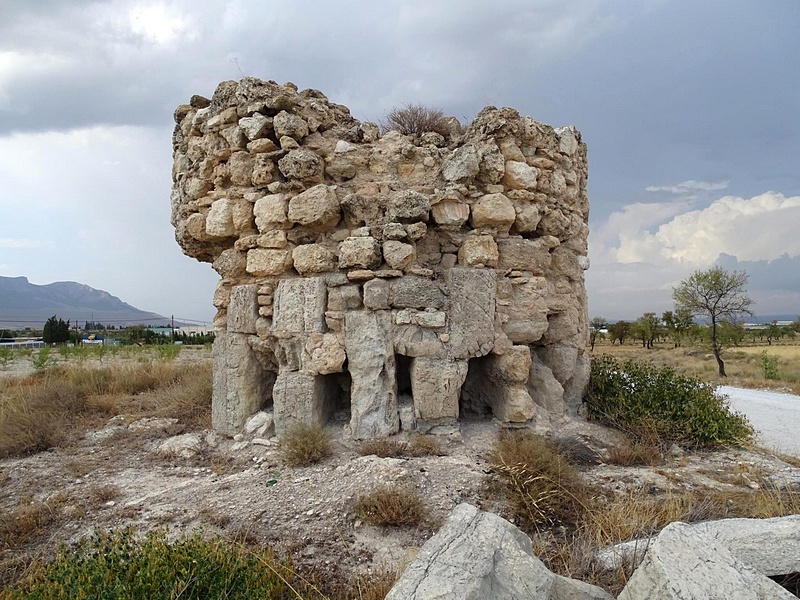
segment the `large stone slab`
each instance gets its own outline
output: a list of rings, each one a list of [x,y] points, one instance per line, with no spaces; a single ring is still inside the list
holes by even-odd
[[[247,341],[250,335],[217,331],[212,350],[213,372],[212,415],[212,425],[215,430],[228,435],[233,435],[241,431],[248,417],[271,399],[271,389],[272,377],[263,368]]]
[[[650,546],[643,561],[633,574],[619,596],[619,600],[681,600],[690,598],[694,600],[771,600],[792,599],[796,597],[765,576],[736,558],[722,541],[708,535],[702,535],[686,523],[672,523],[663,530]],[[797,552],[797,544],[788,550]]]
[[[356,439],[366,439],[393,434],[399,431],[399,421],[395,362],[392,333],[392,315],[390,311],[346,311],[345,316],[345,349],[348,361],[348,369],[352,377],[351,392],[351,434]]]
[[[336,400],[336,389],[329,378],[312,373],[300,371],[281,371],[275,381],[273,393],[275,432],[279,437],[284,434],[295,424],[300,423],[308,425],[325,425],[333,411]]]
[[[418,425],[421,421],[433,424],[438,424],[444,421],[454,423],[458,417],[460,391],[467,374],[467,364],[466,360],[458,361],[452,361],[446,358],[421,357],[411,360],[410,373],[415,415]]]
[[[532,553],[530,539],[520,530],[497,515],[482,512],[468,504],[460,504],[453,511],[439,532],[424,545],[414,561],[410,564],[387,596],[385,600],[568,600],[613,600],[611,596],[597,587],[553,574]]]
[[[228,311],[227,328],[229,332],[238,333],[256,334],[256,322],[258,318],[258,285],[248,285],[232,286]]]
[[[450,350],[454,359],[463,359],[484,355],[490,351],[493,346],[495,336],[494,327],[497,274],[493,269],[474,269],[454,267],[446,272],[446,282],[449,290],[450,312]]]
[[[282,279],[277,286],[273,302],[274,307],[273,322],[274,331],[294,333],[302,333],[323,332],[325,327],[324,315],[327,303],[327,287],[323,277],[309,277],[306,278]]]

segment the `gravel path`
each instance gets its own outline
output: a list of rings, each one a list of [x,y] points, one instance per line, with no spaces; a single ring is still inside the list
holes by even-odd
[[[718,392],[727,396],[731,407],[747,416],[758,433],[757,439],[762,446],[800,458],[800,396],[792,394],[740,388],[731,386],[718,386]]]

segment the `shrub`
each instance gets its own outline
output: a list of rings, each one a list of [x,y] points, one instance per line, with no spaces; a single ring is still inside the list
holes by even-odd
[[[359,454],[363,456],[374,455],[383,458],[396,458],[405,456],[408,450],[408,445],[403,441],[394,438],[382,437],[368,440],[361,442],[358,447]]]
[[[717,395],[713,385],[688,376],[679,375],[670,367],[659,368],[647,363],[628,361],[622,364],[609,355],[592,361],[590,378],[585,397],[589,417],[626,431],[635,441],[656,438],[663,445],[677,443],[693,447],[727,446],[746,442],[752,437],[753,429],[743,415],[731,412],[725,405],[724,398]]]
[[[420,524],[427,514],[427,509],[416,491],[407,487],[393,486],[381,486],[369,493],[359,497],[354,508],[356,515],[368,523],[375,525],[392,526],[415,525]]]
[[[189,599],[219,598],[244,599],[323,598],[313,586],[298,577],[289,561],[278,560],[273,552],[267,549],[250,550],[222,538],[204,539],[199,536],[168,542],[163,532],[152,532],[138,540],[131,529],[116,532],[99,534],[79,542],[74,552],[64,546],[58,550],[54,561],[45,565],[30,579],[0,594],[3,599],[37,598],[43,600],[64,600],[76,598],[118,598],[152,600],[176,598]]]
[[[13,356],[11,348],[4,346],[0,346],[0,367],[4,370],[6,369],[9,363],[13,360]]]
[[[765,350],[759,355],[759,362],[764,379],[774,380],[779,378],[778,367],[778,360],[776,356],[770,354]]]
[[[32,357],[32,364],[35,370],[39,371],[43,370],[52,364],[51,353],[51,349],[48,347],[42,347],[37,354]]]
[[[298,423],[289,428],[286,434],[281,438],[281,452],[285,461],[292,467],[307,466],[320,461],[332,453],[330,433],[320,425],[310,425]]]
[[[514,512],[521,520],[523,527],[530,531],[542,525],[552,525],[556,523],[575,523],[587,506],[587,489],[575,469],[551,441],[526,431],[505,431],[500,433],[489,456],[490,464],[501,476],[504,481],[504,490]]]
[[[443,111],[427,107],[420,104],[408,104],[400,108],[393,108],[381,123],[382,131],[397,131],[405,135],[421,134],[428,132],[435,132],[446,136],[447,130],[443,122]]]

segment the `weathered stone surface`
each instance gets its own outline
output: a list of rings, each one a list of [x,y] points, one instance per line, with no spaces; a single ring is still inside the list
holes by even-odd
[[[159,445],[157,452],[162,455],[173,457],[192,458],[196,456],[202,451],[203,443],[199,433],[187,433],[168,438]]]
[[[474,228],[491,228],[503,233],[507,233],[516,218],[516,213],[512,202],[504,194],[499,193],[495,194],[488,194],[481,197],[472,205],[471,223]]]
[[[320,229],[328,229],[334,227],[340,220],[340,205],[333,187],[319,184],[292,198],[289,202],[287,215],[291,222]]]
[[[416,253],[413,246],[399,241],[390,240],[383,243],[383,255],[384,259],[391,269],[404,269],[412,264],[416,258]]]
[[[244,334],[217,331],[212,351],[213,373],[212,424],[214,429],[228,435],[234,435],[240,431],[248,417],[267,402],[271,397],[271,377],[265,371],[247,342],[248,335]]]
[[[336,266],[336,257],[330,250],[319,244],[304,244],[295,248],[292,252],[292,256],[294,267],[300,274],[304,276],[314,274],[323,273],[335,270]]]
[[[284,435],[294,424],[319,425],[325,424],[334,408],[336,392],[331,385],[329,380],[322,376],[302,371],[281,371],[275,381],[273,391],[275,430],[277,437]]]
[[[292,254],[288,250],[266,249],[257,248],[248,251],[247,255],[246,270],[249,273],[256,276],[274,276],[284,274],[292,265]]]
[[[349,237],[339,244],[339,268],[346,269],[352,268],[363,269],[373,269],[378,267],[381,262],[381,247],[379,242],[375,238],[369,237]]]
[[[482,512],[469,504],[460,504],[453,511],[437,534],[426,543],[388,594],[385,600],[516,600],[520,599],[541,600],[613,600],[612,596],[597,587],[553,574],[532,553],[530,539],[520,530],[497,515]]]
[[[228,318],[227,325],[228,331],[233,333],[256,334],[256,321],[258,318],[258,285],[238,285],[231,288],[230,301],[228,307]]]
[[[646,599],[665,600],[690,598],[694,599],[767,600],[791,599],[796,597],[762,574],[738,560],[724,544],[711,536],[701,535],[689,525],[682,523],[671,523],[664,528],[648,549],[643,561],[633,574],[619,596],[619,600],[635,600]]]
[[[443,421],[455,422],[459,413],[459,400],[461,388],[467,375],[467,361],[451,361],[442,358],[424,357],[412,359],[410,367],[410,373],[414,404],[415,417],[418,424],[422,421],[433,424]]]
[[[345,318],[345,345],[348,362],[348,368],[352,376],[351,399],[351,416],[350,427],[352,436],[356,439],[366,439],[389,435],[399,431],[399,423],[394,351],[392,337],[392,320],[390,311],[347,311]]]
[[[211,101],[179,108],[175,113],[173,184],[169,202],[177,240],[186,254],[210,263],[223,279],[214,294],[215,328],[244,337],[266,369],[267,397],[280,371],[281,402],[289,402],[289,385],[301,387],[297,409],[280,405],[274,416],[279,431],[291,421],[324,421],[334,403],[343,410],[349,388],[356,390],[354,428],[358,436],[393,431],[391,379],[380,369],[391,369],[393,352],[438,367],[442,377],[437,381],[420,365],[418,390],[428,385],[452,385],[439,399],[427,401],[430,414],[450,415],[459,386],[470,410],[509,422],[546,425],[552,416],[576,415],[588,375],[588,361],[582,349],[587,329],[587,303],[582,277],[588,265],[588,213],[586,148],[575,128],[553,129],[511,109],[487,107],[464,129],[454,121],[441,131],[408,136],[356,121],[345,107],[331,103],[317,90],[298,91],[296,86],[245,78],[220,85]],[[346,323],[346,315],[357,315],[386,350],[352,370],[348,354],[358,355],[358,337]],[[237,377],[222,378],[214,397],[218,416],[238,401]],[[408,407],[405,422],[425,429],[443,416],[416,419]],[[538,357],[527,367],[526,347],[533,346]],[[440,432],[458,427],[453,423],[433,426]],[[469,366],[463,385],[459,384],[465,360]],[[368,395],[380,387],[380,399]]]
[[[324,278],[319,277],[296,279],[281,279],[275,291],[274,306],[273,327],[275,331],[290,333],[306,333],[323,332],[325,327],[324,319],[327,301],[327,288]]]

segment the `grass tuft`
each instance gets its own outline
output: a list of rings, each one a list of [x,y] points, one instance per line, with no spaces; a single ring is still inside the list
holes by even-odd
[[[428,511],[417,492],[407,487],[395,486],[380,486],[371,492],[359,497],[354,508],[356,515],[369,524],[384,526],[394,526],[417,525],[421,523],[427,515]]]
[[[288,465],[294,467],[311,465],[331,455],[332,451],[331,437],[329,432],[323,427],[319,425],[310,425],[298,423],[290,427],[286,434],[281,439],[281,454]]]

